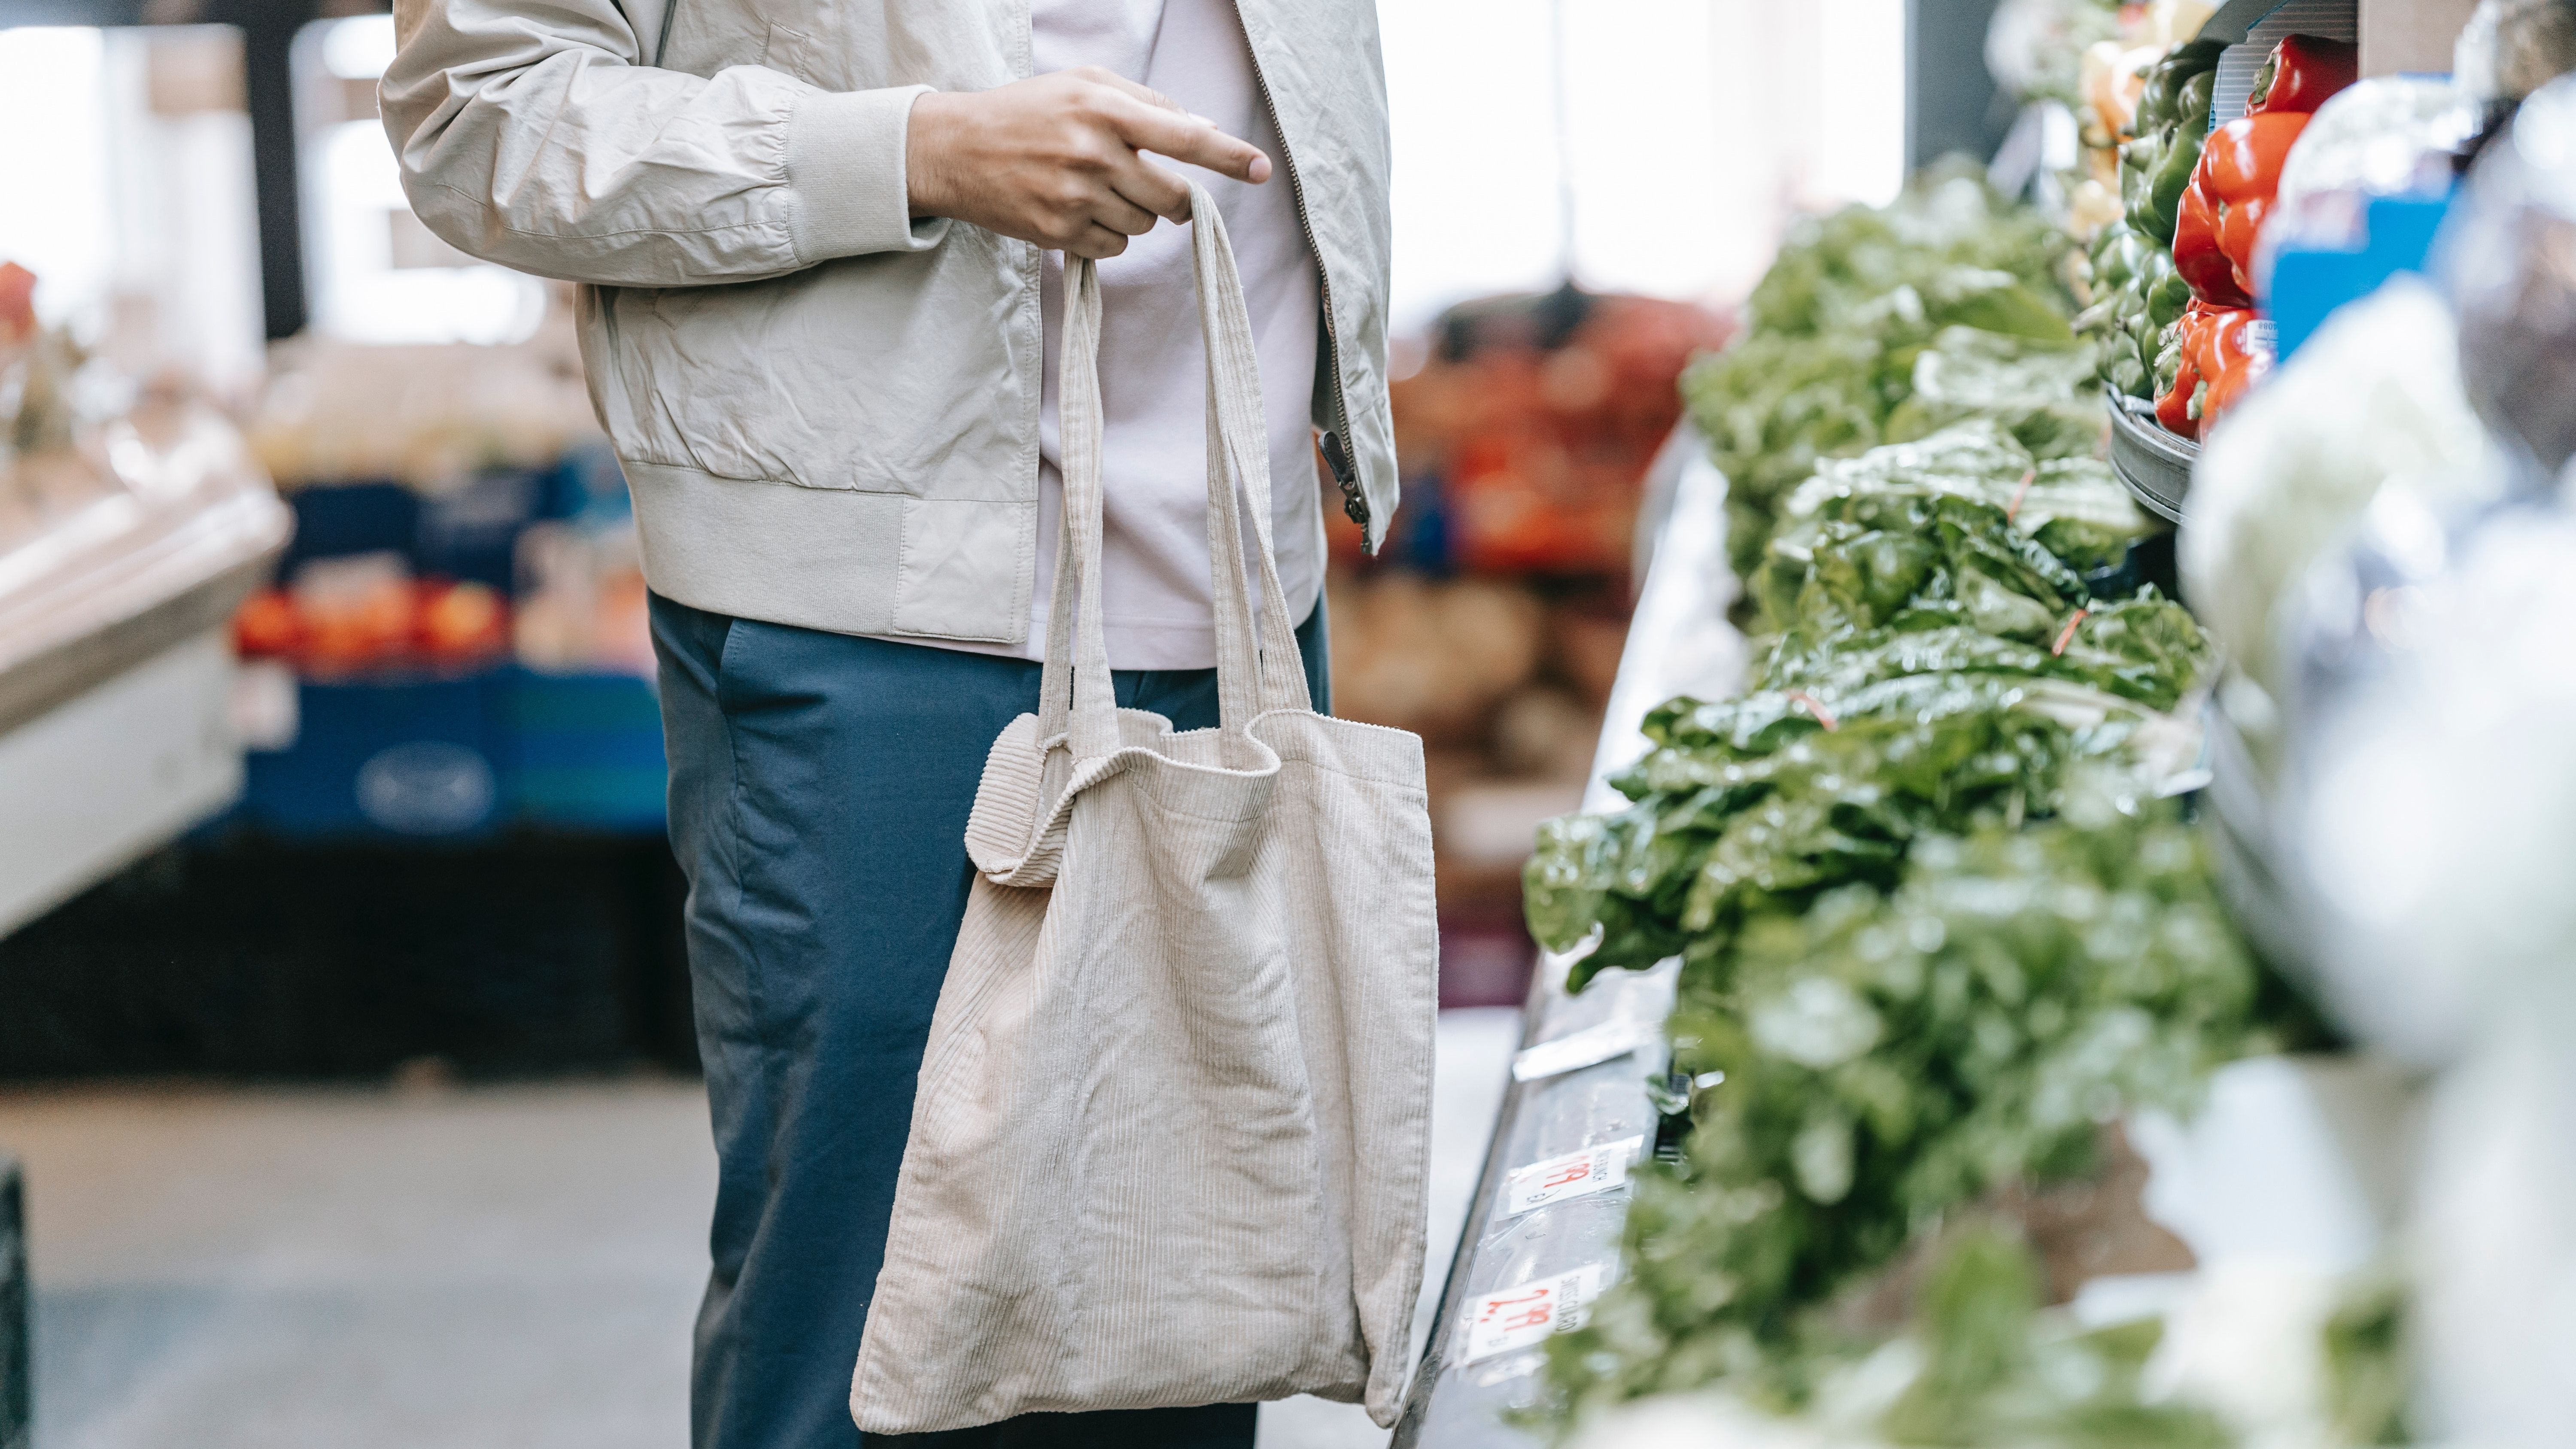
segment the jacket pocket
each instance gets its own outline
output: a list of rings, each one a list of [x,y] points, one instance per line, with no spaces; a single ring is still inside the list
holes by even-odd
[[[1024,556],[1033,560],[1033,549],[1024,546],[1024,535],[1033,532],[1034,507],[1000,502],[914,498],[904,502],[893,624],[898,632],[1004,643],[1018,638],[1028,607],[1022,564]]]

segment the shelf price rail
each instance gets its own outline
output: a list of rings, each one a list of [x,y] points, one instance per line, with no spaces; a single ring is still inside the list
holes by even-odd
[[[1406,1407],[1394,1433],[1394,1449],[1534,1449],[1540,1440],[1505,1417],[1538,1397],[1545,1337],[1580,1320],[1583,1304],[1619,1275],[1619,1246],[1627,1205],[1626,1170],[1652,1151],[1663,1118],[1650,1087],[1668,1066],[1662,1026],[1672,1006],[1677,964],[1669,960],[1648,973],[1609,971],[1578,996],[1564,991],[1568,957],[1551,955],[1542,962],[1524,1012],[1522,1046]],[[1662,513],[1611,697],[1584,809],[1598,811],[1625,804],[1607,780],[1646,752],[1639,728],[1648,711],[1677,694],[1720,695],[1734,690],[1744,668],[1744,641],[1724,620],[1734,587],[1724,551],[1723,478],[1686,424],[1667,446],[1650,481],[1650,514]]]

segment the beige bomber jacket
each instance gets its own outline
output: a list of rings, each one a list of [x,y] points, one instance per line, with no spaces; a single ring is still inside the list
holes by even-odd
[[[579,326],[590,391],[633,489],[650,584],[680,602],[723,613],[842,632],[1021,643],[1027,631],[1036,561],[1041,339],[1039,248],[961,223],[911,220],[904,169],[908,109],[920,91],[987,89],[1030,73],[1027,0],[396,0],[399,53],[381,83],[382,112],[412,205],[429,228],[470,255],[580,285]],[[1385,374],[1389,236],[1386,104],[1373,0],[1236,0],[1323,279],[1323,333],[1312,409],[1324,455],[1374,549],[1399,501]]]

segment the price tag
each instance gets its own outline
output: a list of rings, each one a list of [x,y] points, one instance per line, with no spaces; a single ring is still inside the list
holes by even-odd
[[[1606,1270],[1602,1264],[1593,1265],[1475,1298],[1469,1302],[1462,1362],[1469,1363],[1539,1344],[1551,1335],[1581,1327],[1584,1306],[1598,1293]]]
[[[1524,1166],[1507,1174],[1504,1186],[1504,1215],[1515,1216],[1557,1201],[1616,1189],[1626,1184],[1628,1169],[1644,1146],[1643,1136],[1632,1136]]]
[[[1513,1058],[1512,1073],[1515,1080],[1525,1082],[1595,1065],[1626,1054],[1647,1043],[1653,1028],[1644,1023],[1624,1019],[1611,1021],[1521,1050]]]

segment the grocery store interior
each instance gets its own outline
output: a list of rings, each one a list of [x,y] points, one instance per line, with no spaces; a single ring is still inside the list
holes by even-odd
[[[1332,712],[1421,738],[1436,866],[1438,1001],[1424,1270],[1398,1413],[1304,1396],[1263,1406],[1260,1449],[1985,1449],[2550,1449],[2576,1413],[2576,471],[2576,4],[2563,0],[1377,0],[1393,144],[1392,410],[1404,508],[1374,555],[1326,491]],[[576,349],[576,289],[469,258],[413,215],[377,104],[396,29],[374,0],[0,0],[0,1449],[678,1449],[715,1191],[639,531]]]

